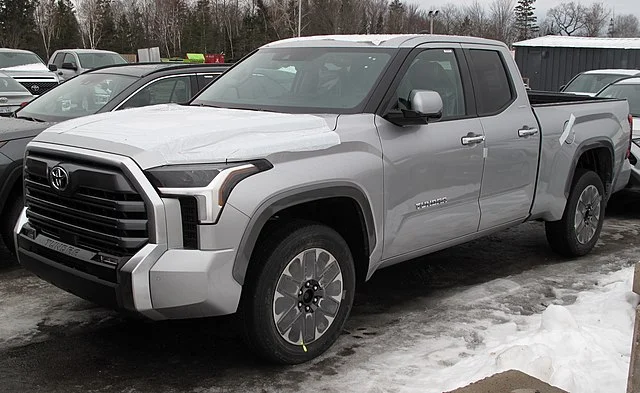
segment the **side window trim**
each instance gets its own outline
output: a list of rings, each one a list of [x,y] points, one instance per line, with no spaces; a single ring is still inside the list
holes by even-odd
[[[476,107],[476,115],[479,117],[489,117],[498,115],[506,111],[517,99],[517,95],[512,75],[506,63],[502,52],[497,48],[493,49],[481,47],[465,47],[463,51],[469,67],[469,76],[470,76],[473,89],[472,95],[475,101],[477,101],[475,87],[473,84],[473,75],[470,68],[474,65],[470,57],[472,50],[487,51],[492,51],[497,53],[506,76],[510,91],[511,98],[508,102],[496,111],[488,113],[480,114]]]
[[[166,79],[183,77],[187,77],[191,78],[196,74],[177,74],[175,75],[169,75],[157,78],[147,82],[133,92],[124,100],[110,111],[115,111],[119,110],[130,100],[142,90],[152,84]]]
[[[438,122],[444,122],[472,118],[477,117],[477,113],[471,83],[467,61],[460,44],[455,43],[444,45],[433,45],[416,47],[407,55],[404,61],[397,70],[396,74],[387,91],[376,112],[381,117],[387,114],[393,107],[394,103],[392,99],[404,77],[418,55],[428,50],[441,49],[449,49],[453,50],[458,65],[464,98],[466,114],[461,116],[454,116],[438,120]]]

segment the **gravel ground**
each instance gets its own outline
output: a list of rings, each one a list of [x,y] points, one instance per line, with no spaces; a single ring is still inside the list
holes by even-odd
[[[550,304],[572,304],[577,292],[596,286],[597,275],[616,271],[636,263],[640,254],[640,213],[639,194],[625,193],[611,200],[600,243],[591,255],[578,260],[565,260],[553,254],[547,245],[542,223],[527,223],[476,241],[379,271],[357,292],[355,308],[340,339],[326,354],[310,363],[293,367],[276,367],[262,364],[242,342],[235,319],[230,317],[188,321],[149,322],[128,319],[70,295],[42,281],[15,265],[0,267],[0,391],[122,392],[339,391],[395,392],[392,380],[385,384],[371,377],[380,371],[375,360],[381,355],[426,338],[441,338],[443,342],[464,342],[468,351],[483,345],[479,332],[486,323],[502,323],[500,315],[510,318],[542,312]],[[461,353],[443,353],[438,363],[442,368],[451,365],[468,355]],[[392,370],[406,380],[418,369],[410,364]],[[13,258],[2,248],[0,261],[8,261]]]

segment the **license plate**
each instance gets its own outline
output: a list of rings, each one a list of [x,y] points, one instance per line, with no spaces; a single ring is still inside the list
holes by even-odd
[[[94,257],[96,253],[86,250],[55,240],[43,235],[38,235],[35,240],[36,243],[42,246],[57,252],[76,258],[84,260],[89,260]]]

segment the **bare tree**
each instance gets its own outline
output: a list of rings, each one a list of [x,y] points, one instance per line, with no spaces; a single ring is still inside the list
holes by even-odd
[[[439,24],[441,24],[441,28],[438,30],[441,34],[454,35],[464,35],[465,33],[461,31],[461,27],[464,17],[461,9],[456,5],[450,3],[441,8],[440,13],[438,20]]]
[[[584,21],[585,35],[589,37],[596,37],[600,36],[606,25],[610,15],[611,11],[602,3],[593,3],[592,5],[585,9],[584,16]]]
[[[614,18],[610,27],[609,35],[612,37],[621,38],[640,37],[640,23],[638,19],[635,15],[631,14],[625,15],[619,15]]]
[[[548,10],[547,17],[550,21],[551,26],[555,26],[561,34],[569,36],[579,34],[585,27],[585,7],[578,3],[572,1],[562,3],[559,5]]]
[[[47,59],[51,52],[51,41],[55,34],[57,27],[57,23],[56,0],[40,0],[35,4],[34,13],[34,21],[42,39],[43,44]]]
[[[480,37],[486,37],[488,30],[488,23],[489,19],[486,13],[486,9],[476,0],[470,5],[464,8],[463,12],[466,19],[470,22],[469,31],[470,35]]]
[[[514,10],[515,4],[515,0],[495,0],[489,5],[490,21],[490,25],[492,38],[502,41],[509,45],[514,42],[515,34],[515,25],[514,27],[515,17]]]
[[[94,49],[97,47],[102,37],[102,25],[101,21],[102,15],[102,0],[76,0],[77,7],[78,23],[80,30],[83,47],[88,47]]]

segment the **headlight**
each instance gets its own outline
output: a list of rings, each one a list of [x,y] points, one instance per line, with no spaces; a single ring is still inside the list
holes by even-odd
[[[215,224],[233,188],[242,180],[252,175],[273,168],[267,160],[257,160],[254,161],[219,164],[208,164],[176,165],[153,168],[146,171],[146,175],[150,181],[158,190],[163,197],[170,197],[191,196],[196,198],[198,207],[198,216],[200,224]]]

